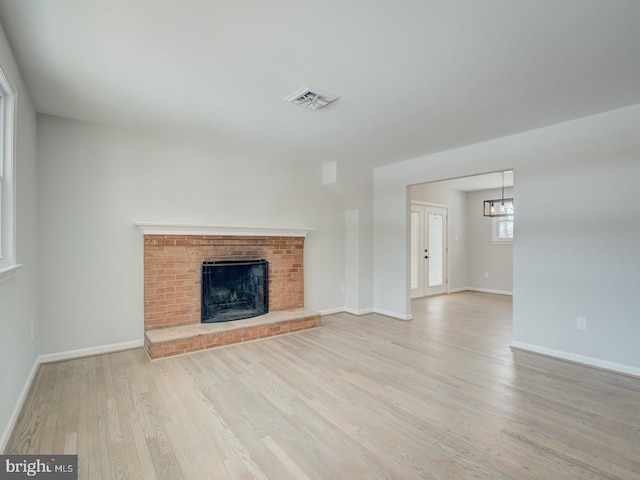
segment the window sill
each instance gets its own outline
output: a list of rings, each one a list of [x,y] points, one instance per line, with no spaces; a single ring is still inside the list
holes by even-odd
[[[492,240],[491,244],[502,245],[511,245],[513,244],[513,240]]]
[[[2,284],[10,280],[15,276],[15,272],[21,267],[24,265],[20,264],[15,264],[8,267],[1,269],[0,270],[0,284]]]

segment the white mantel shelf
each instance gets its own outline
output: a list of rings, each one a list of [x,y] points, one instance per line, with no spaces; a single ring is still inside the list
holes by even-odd
[[[134,225],[142,230],[144,235],[209,235],[232,236],[272,236],[295,237],[304,237],[314,229],[310,228],[266,227],[229,225],[204,225],[142,222],[136,222]]]

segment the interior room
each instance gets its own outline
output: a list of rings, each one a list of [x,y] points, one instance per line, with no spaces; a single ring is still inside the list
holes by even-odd
[[[411,226],[411,298],[469,290],[513,296],[513,246],[515,226],[514,216],[490,216],[490,207],[484,208],[487,201],[498,200],[498,209],[514,198],[514,171],[509,170],[409,186],[412,219]],[[434,232],[428,219],[428,214],[444,216]],[[509,231],[500,232],[500,226],[509,226]],[[425,257],[429,257],[428,269],[424,269]],[[438,262],[434,264],[434,254],[439,255]],[[423,232],[420,224],[427,227]],[[426,289],[420,285],[421,279]],[[435,253],[432,247],[438,248]]]
[[[588,0],[337,2],[126,1],[0,0],[0,452],[9,455],[77,455],[79,478],[584,478],[639,479],[640,397],[640,252],[640,134],[640,2]],[[264,308],[238,320],[204,319],[203,265],[268,262],[253,301]],[[509,213],[485,215],[485,201],[514,199]]]

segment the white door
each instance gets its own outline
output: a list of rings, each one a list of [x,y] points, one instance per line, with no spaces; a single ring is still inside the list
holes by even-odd
[[[412,204],[411,209],[411,298],[446,293],[447,289],[447,265],[446,261],[447,253],[447,208],[416,204]]]

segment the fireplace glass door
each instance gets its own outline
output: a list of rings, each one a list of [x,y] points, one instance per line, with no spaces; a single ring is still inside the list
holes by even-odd
[[[268,313],[268,262],[264,260],[252,260],[250,261],[233,261],[203,262],[202,267],[202,288],[201,319],[202,323],[223,322],[248,318]]]

